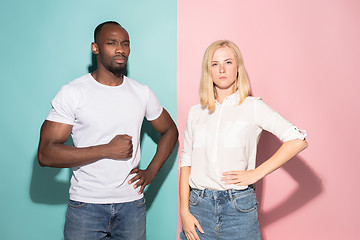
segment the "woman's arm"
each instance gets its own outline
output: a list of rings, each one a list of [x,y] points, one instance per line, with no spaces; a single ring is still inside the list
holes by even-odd
[[[182,222],[184,232],[188,240],[201,240],[196,232],[195,227],[196,226],[201,233],[205,233],[204,232],[199,223],[197,219],[190,213],[189,208],[189,194],[190,190],[189,181],[189,176],[191,171],[191,167],[187,166],[185,166],[180,168],[180,181],[179,185],[180,201],[180,214]]]
[[[296,140],[291,140],[283,143],[276,153],[262,164],[253,170],[243,171],[230,171],[224,172],[222,180],[227,184],[234,184],[240,186],[245,186],[250,185],[255,183],[267,175],[279,168],[292,158],[305,149],[308,145],[306,140],[294,139]]]

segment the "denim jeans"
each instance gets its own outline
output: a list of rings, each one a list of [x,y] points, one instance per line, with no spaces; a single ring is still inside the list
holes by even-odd
[[[146,240],[146,211],[145,198],[140,199],[132,202],[107,204],[93,204],[80,202],[69,200],[66,216],[64,231],[64,236],[65,240],[97,240],[101,239],[136,240]]]
[[[256,196],[253,188],[250,187],[244,190],[231,190],[219,191],[206,189],[202,190],[193,189],[190,191],[189,202],[189,211],[196,217],[204,231],[203,235],[196,229],[198,236],[203,240],[238,240],[242,239],[251,240],[261,240],[258,217]],[[181,231],[179,239],[186,240],[185,234]]]

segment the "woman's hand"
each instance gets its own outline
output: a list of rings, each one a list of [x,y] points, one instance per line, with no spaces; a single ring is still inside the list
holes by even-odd
[[[202,233],[204,233],[204,232],[197,219],[188,211],[188,212],[181,214],[181,218],[183,227],[183,230],[187,239],[188,240],[200,240],[200,239],[196,231],[195,226],[196,226],[198,230]]]
[[[283,165],[292,158],[307,147],[308,145],[305,140],[295,139],[296,140],[291,140],[283,143],[281,147],[277,151],[274,155],[259,166],[255,170],[241,171],[228,171],[223,173],[222,181],[226,184],[234,184],[238,186],[245,186],[253,184],[264,177],[277,169]]]
[[[228,171],[223,173],[223,176],[221,180],[227,185],[233,184],[239,186],[247,186],[253,184],[262,178],[259,176],[255,170],[249,170],[247,171]]]

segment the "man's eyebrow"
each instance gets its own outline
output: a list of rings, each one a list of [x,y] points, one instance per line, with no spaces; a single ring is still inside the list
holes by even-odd
[[[109,38],[108,37],[107,41],[111,41],[115,42],[119,41],[119,39]],[[127,39],[123,39],[125,40],[120,39],[120,42],[131,42]]]

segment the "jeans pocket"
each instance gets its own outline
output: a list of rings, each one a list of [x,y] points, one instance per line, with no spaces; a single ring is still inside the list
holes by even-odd
[[[237,211],[245,213],[250,212],[257,209],[257,202],[256,197],[254,193],[250,193],[246,194],[241,194],[234,197],[233,202],[235,208]]]
[[[134,201],[134,204],[138,207],[140,208],[145,206],[146,204],[146,202],[145,197],[143,197],[139,199]]]
[[[80,208],[85,206],[87,204],[84,202],[82,202],[71,200],[68,201],[68,206],[74,208]]]
[[[192,190],[190,191],[189,200],[189,204],[190,204],[194,206],[198,204],[199,202],[200,196],[200,192],[197,190]]]

